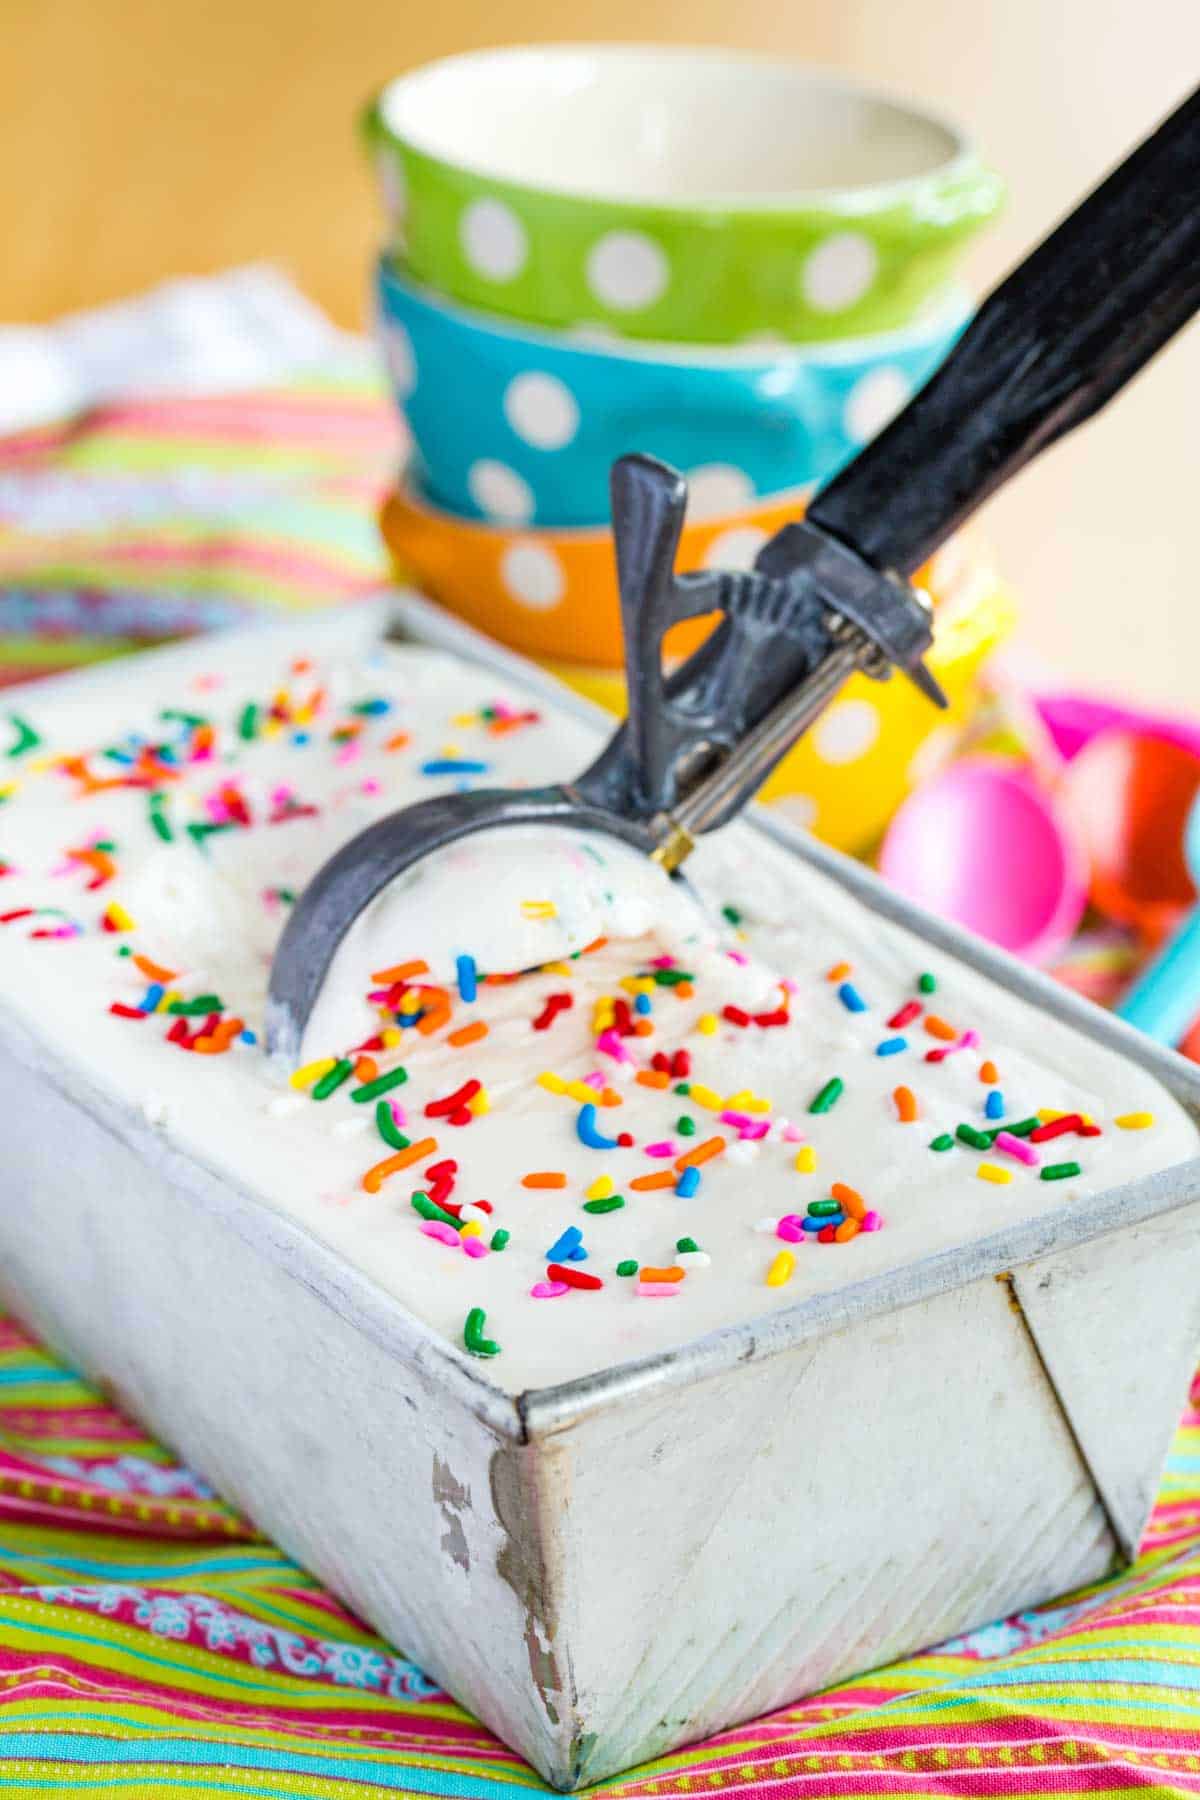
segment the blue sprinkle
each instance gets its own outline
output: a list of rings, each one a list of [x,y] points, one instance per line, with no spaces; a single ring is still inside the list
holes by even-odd
[[[888,1057],[902,1052],[908,1048],[908,1040],[903,1036],[894,1036],[879,1043],[876,1047],[876,1055],[882,1057]]]
[[[469,955],[463,954],[456,958],[457,981],[461,1000],[465,1003],[474,1002],[477,996],[477,976],[475,960]]]
[[[860,1013],[867,1010],[867,1004],[854,986],[848,982],[842,982],[837,991],[840,999],[847,1010],[853,1013]]]
[[[422,1016],[422,1011],[414,1013],[398,1013],[394,1015],[396,1025],[402,1029],[413,1028]]]
[[[577,1134],[581,1142],[587,1147],[604,1150],[617,1148],[617,1140],[606,1137],[599,1132],[596,1125],[597,1109],[595,1103],[585,1103],[580,1109],[576,1124]]]
[[[845,1218],[844,1213],[837,1213],[823,1217],[805,1216],[802,1222],[803,1230],[816,1233],[827,1226],[836,1228],[844,1222]]]
[[[575,1262],[582,1262],[588,1260],[588,1253],[582,1245],[578,1245],[568,1253],[568,1260]]]
[[[561,1235],[546,1253],[546,1260],[550,1262],[561,1262],[572,1257],[573,1253],[582,1243],[582,1231],[579,1227],[569,1226]]]
[[[421,773],[430,776],[483,774],[488,772],[490,766],[487,762],[462,759],[434,759],[421,764]]]
[[[1004,1095],[998,1090],[993,1090],[988,1094],[985,1104],[985,1116],[991,1120],[999,1120],[1003,1118],[1005,1113]]]
[[[644,1016],[651,1015],[652,1005],[649,995],[640,992],[634,999],[633,1010],[640,1015]]]
[[[245,1028],[239,1035],[239,1041],[245,1044],[253,1046],[258,1042],[257,1035],[251,1028]]]
[[[354,709],[359,714],[369,716],[378,716],[388,713],[391,709],[391,702],[381,697],[359,703]]]
[[[154,1012],[163,998],[165,989],[161,983],[151,983],[142,999],[138,1004],[138,1009],[144,1013],[149,1014]]]
[[[311,740],[311,735],[308,731],[299,730],[292,734],[291,743],[296,747],[302,747],[308,744]]]
[[[691,1198],[696,1192],[700,1184],[701,1172],[699,1168],[694,1166],[688,1166],[680,1174],[675,1190],[677,1196],[683,1198]]]

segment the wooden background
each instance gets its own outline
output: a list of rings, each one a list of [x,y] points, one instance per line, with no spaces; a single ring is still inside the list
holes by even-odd
[[[201,271],[262,257],[275,258],[344,323],[361,322],[368,258],[380,221],[352,128],[363,96],[391,73],[440,53],[510,39],[662,38],[758,47],[841,66],[940,103],[967,121],[1013,187],[1008,214],[973,259],[975,281],[990,281],[1130,143],[1200,78],[1200,0],[628,0],[437,0],[200,0],[0,0],[0,126],[4,245],[0,266],[0,318],[30,320],[130,292],[168,273]],[[1075,676],[1179,704],[1200,706],[1200,601],[1193,518],[1200,510],[1200,329],[1195,329],[1108,416],[1033,472],[990,508],[990,528],[1025,603],[1024,642]]]

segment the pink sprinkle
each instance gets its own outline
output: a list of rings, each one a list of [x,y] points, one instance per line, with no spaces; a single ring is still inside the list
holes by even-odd
[[[372,991],[368,995],[368,999],[371,1004],[381,1004],[385,1003],[391,990],[389,989],[377,989]]]
[[[664,1140],[643,1146],[645,1155],[655,1158],[670,1158],[677,1154],[676,1146],[672,1141]]]
[[[393,1120],[398,1129],[403,1129],[407,1123],[405,1110],[399,1103],[394,1100],[390,1102],[390,1108]]]
[[[1005,1130],[995,1134],[994,1146],[1029,1167],[1039,1166],[1040,1158],[1038,1152],[1030,1145]]]
[[[728,958],[740,966],[748,966],[749,960],[747,954],[738,950],[729,949],[727,953]]]
[[[356,739],[352,739],[341,745],[335,757],[335,761],[338,766],[344,766],[359,758],[362,753],[361,743]]]
[[[666,969],[676,966],[677,959],[673,955],[663,954],[650,960],[650,966],[655,968]]]
[[[582,1077],[583,1083],[595,1090],[602,1092],[606,1084],[603,1072],[597,1070],[590,1072]]]
[[[474,1235],[468,1235],[460,1239],[462,1249],[467,1256],[473,1259],[481,1259],[489,1254],[488,1246],[481,1238]]]
[[[791,994],[796,994],[799,990],[798,983],[792,978],[781,978],[780,985],[783,990]]]
[[[556,1299],[569,1293],[570,1289],[568,1284],[556,1281],[542,1280],[534,1284],[530,1291],[531,1297],[538,1299]]]
[[[789,1122],[782,1127],[781,1134],[782,1140],[791,1143],[799,1143],[804,1141],[805,1134],[800,1128]]]
[[[980,1033],[974,1029],[970,1029],[963,1033],[956,1048],[974,1048],[980,1046]]]
[[[787,1242],[797,1243],[802,1242],[805,1235],[802,1220],[797,1214],[785,1215],[777,1221],[776,1232],[777,1237]]]
[[[661,1298],[672,1297],[679,1293],[684,1284],[680,1282],[646,1282],[639,1280],[636,1285],[635,1291],[638,1296]]]
[[[622,1042],[614,1027],[608,1027],[597,1036],[595,1048],[617,1061],[633,1064],[634,1059]]]
[[[221,794],[216,793],[206,796],[204,804],[211,820],[216,823],[226,823],[229,818],[229,809]]]
[[[422,1220],[419,1229],[423,1234],[451,1247],[459,1246],[461,1240],[458,1232],[448,1224],[440,1220]]]
[[[294,796],[296,789],[287,785],[281,785],[272,790],[270,797],[272,807],[278,809],[286,806]]]
[[[739,1129],[739,1137],[741,1141],[757,1141],[763,1139],[768,1135],[770,1128],[770,1122],[766,1120],[750,1121]]]
[[[365,794],[371,796],[378,795],[381,791],[381,785],[378,779],[372,777],[364,780],[361,785],[361,791]]]
[[[740,1130],[751,1125],[755,1122],[750,1115],[725,1109],[719,1116],[719,1120]]]
[[[859,1224],[862,1232],[875,1232],[881,1229],[883,1225],[882,1217],[875,1210],[868,1210]]]

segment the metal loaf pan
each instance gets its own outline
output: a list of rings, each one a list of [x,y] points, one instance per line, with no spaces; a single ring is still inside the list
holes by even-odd
[[[1200,1160],[920,1262],[597,1376],[511,1398],[491,1386],[482,1367],[421,1323],[323,1244],[85,1083],[0,1005],[4,1180],[0,1194],[0,1296],[69,1361],[86,1372],[559,1787],[568,1790],[1096,1577],[1136,1552],[1200,1338]],[[759,813],[755,825],[882,915],[1147,1069],[1200,1115],[1200,1072],[1039,975],[908,905],[862,868]],[[603,714],[415,596],[380,599],[404,635],[484,662],[600,728]],[[91,687],[103,670],[61,679]],[[302,637],[296,623],[258,628]]]

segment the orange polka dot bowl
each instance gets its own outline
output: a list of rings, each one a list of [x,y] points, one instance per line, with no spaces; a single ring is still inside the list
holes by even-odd
[[[410,428],[419,483],[438,504],[466,517],[545,527],[601,525],[608,519],[608,475],[615,458],[633,448],[668,461],[729,511],[772,493],[821,481],[854,455],[936,368],[967,321],[968,306],[957,290],[928,318],[900,330],[832,343],[718,350],[666,344],[637,344],[521,326],[448,301],[384,261],[378,273],[378,328],[395,395]]]
[[[907,327],[952,281],[965,244],[998,209],[1003,187],[955,125],[828,71],[720,48],[560,44],[482,50],[447,58],[403,75],[386,86],[364,115],[365,134],[392,221],[393,245],[421,281],[452,297],[527,322],[557,327],[601,326],[626,338],[731,345],[763,333],[809,342]]]
[[[380,522],[399,576],[413,582],[455,614],[510,647],[527,655],[618,671],[622,662],[622,640],[612,535],[607,525],[577,529],[543,530],[462,518],[428,500],[411,480],[394,489],[385,501]],[[781,493],[735,512],[705,515],[702,497],[693,488],[679,553],[679,567],[748,567],[768,536],[803,512],[804,491]],[[668,654],[685,655],[708,633],[709,621],[688,621],[667,636]]]

